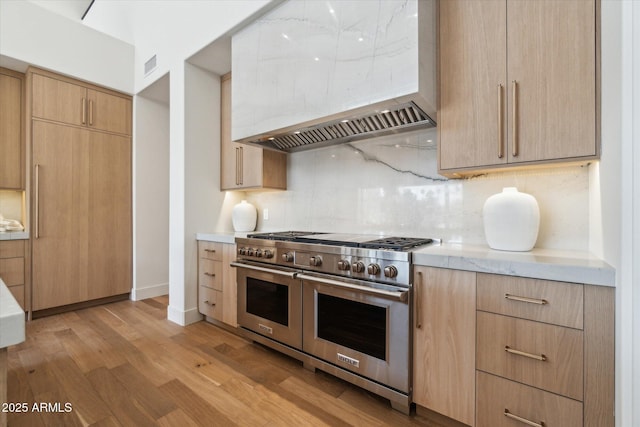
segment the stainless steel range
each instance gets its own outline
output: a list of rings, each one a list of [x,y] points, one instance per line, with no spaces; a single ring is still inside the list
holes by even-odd
[[[249,338],[303,361],[305,367],[325,371],[387,398],[395,409],[408,413],[411,402],[411,364],[412,272],[411,256],[413,250],[431,243],[432,239],[326,233],[290,232],[249,234],[246,238],[236,238],[239,260],[230,265],[237,267],[238,301],[238,323]]]

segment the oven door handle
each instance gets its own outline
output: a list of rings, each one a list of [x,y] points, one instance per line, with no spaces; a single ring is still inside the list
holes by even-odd
[[[296,278],[297,272],[290,272],[278,270],[257,266],[242,263],[234,262],[230,262],[230,267],[244,268],[257,271],[275,274],[285,276],[292,279]]]
[[[377,289],[370,287],[357,285],[329,279],[303,274],[298,274],[296,277],[300,279],[314,281],[331,286],[361,291],[378,296],[388,299],[396,300],[402,302],[407,302],[409,291],[394,292]]]

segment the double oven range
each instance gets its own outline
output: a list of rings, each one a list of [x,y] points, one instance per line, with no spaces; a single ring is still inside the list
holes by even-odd
[[[231,265],[237,268],[238,302],[238,324],[248,338],[301,360],[306,368],[322,370],[389,399],[395,409],[408,413],[411,402],[411,325],[412,313],[411,256],[413,250],[432,243],[432,239],[325,233],[291,232],[250,234],[245,238],[236,238],[237,258]]]

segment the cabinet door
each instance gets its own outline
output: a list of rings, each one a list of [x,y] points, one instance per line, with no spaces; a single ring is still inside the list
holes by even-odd
[[[533,1],[509,1],[507,9],[508,71],[508,99],[512,102],[508,111],[509,123],[509,162],[524,162],[590,156],[596,156],[596,69],[595,0],[537,0]],[[513,96],[514,81],[517,85],[516,96]]]
[[[441,170],[503,164],[507,161],[506,144],[506,72],[506,0],[469,1],[465,0],[448,0],[439,3],[440,29],[440,106],[438,114],[439,166]]]
[[[223,251],[223,306],[224,308],[222,321],[227,324],[233,327],[237,327],[237,301],[236,268],[231,267],[229,263],[236,260],[236,244],[223,244]]]
[[[34,73],[32,73],[32,116],[38,118],[56,121],[81,126],[87,124],[87,116],[86,112],[87,104],[87,91],[85,87]]]
[[[0,188],[16,189],[23,188],[23,173],[24,153],[22,131],[23,82],[22,78],[12,74],[5,74],[4,70],[0,70],[0,184]]]
[[[89,262],[88,271],[90,279],[88,286],[88,300],[127,293],[131,291],[132,279],[131,158],[131,141],[129,137],[97,132],[89,132],[88,185],[88,199],[87,214],[90,226],[87,233]]]
[[[94,129],[130,135],[132,131],[132,103],[130,99],[95,90],[89,89],[87,92],[88,105],[87,106],[87,122],[88,126]]]
[[[476,273],[416,266],[414,280],[415,317],[414,340],[414,402],[422,406],[469,425],[473,426],[475,417],[475,370],[476,322]]]
[[[33,220],[32,261],[33,310],[39,310],[83,301],[87,299],[88,263],[88,240],[89,226],[88,205],[89,195],[88,180],[89,168],[88,131],[82,129],[51,123],[33,121],[33,161],[34,165],[32,215]]]

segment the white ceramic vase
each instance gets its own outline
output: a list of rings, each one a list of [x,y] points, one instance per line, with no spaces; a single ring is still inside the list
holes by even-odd
[[[245,200],[242,200],[241,202],[233,207],[232,214],[232,222],[235,231],[242,232],[254,231],[257,223],[257,210],[253,205]]]
[[[520,192],[514,187],[507,187],[500,193],[490,196],[486,201],[483,208],[483,216],[485,236],[488,244],[492,249],[508,251],[529,251],[535,246],[539,229],[540,215],[538,203],[532,195]]]

